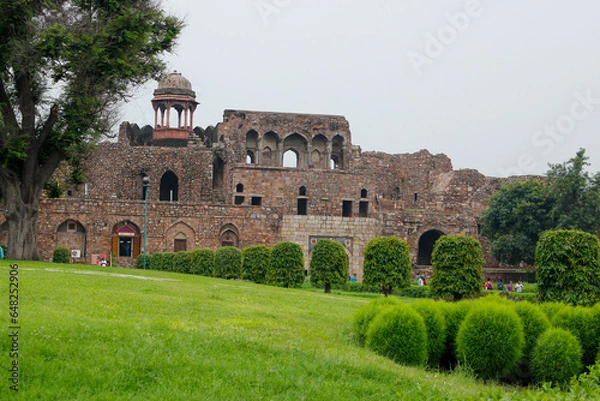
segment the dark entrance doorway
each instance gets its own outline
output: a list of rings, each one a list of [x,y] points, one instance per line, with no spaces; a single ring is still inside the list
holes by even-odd
[[[419,240],[418,244],[418,248],[417,265],[431,265],[431,258],[434,245],[438,238],[445,234],[438,230],[429,230],[422,234]]]

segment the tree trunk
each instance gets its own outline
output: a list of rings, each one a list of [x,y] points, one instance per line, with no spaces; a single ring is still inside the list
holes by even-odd
[[[325,286],[325,293],[330,293],[331,291],[331,285],[330,283],[326,283]]]
[[[30,198],[28,203],[23,200],[21,186],[17,183],[8,181],[3,189],[4,201],[4,214],[6,218],[8,227],[8,241],[7,258],[19,260],[39,260],[39,255],[37,245],[37,233],[39,200],[39,191],[32,187],[28,192],[34,196]]]

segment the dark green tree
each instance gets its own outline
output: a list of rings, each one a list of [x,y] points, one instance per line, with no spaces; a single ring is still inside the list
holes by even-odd
[[[589,165],[584,149],[580,149],[575,157],[564,163],[551,165],[547,173],[547,177],[536,180],[520,181],[513,181],[506,184],[489,199],[489,208],[480,215],[481,233],[492,241],[492,253],[499,261],[514,265],[522,261],[533,265],[536,244],[540,234],[545,230],[556,229],[576,229],[595,234],[600,230],[600,173],[591,176],[585,169]]]
[[[543,232],[536,248],[535,259],[535,264],[537,268],[537,273],[539,300],[543,302],[557,301],[575,305],[591,306],[600,300],[600,245],[598,239],[595,235],[576,230],[557,230]]]
[[[4,213],[8,223],[8,256],[14,259],[39,259],[36,234],[39,202],[44,186],[61,162],[69,162],[75,179],[81,179],[80,162],[92,145],[108,132],[114,123],[115,107],[137,86],[152,78],[158,79],[164,71],[164,63],[158,58],[165,52],[171,51],[183,24],[179,20],[164,13],[154,0],[107,1],[103,0],[0,0],[0,130],[0,186]]]
[[[305,277],[304,260],[303,252],[301,246],[292,242],[285,241],[277,243],[273,246],[271,254],[271,266],[270,281],[276,284],[287,288],[297,286],[303,282]]]
[[[489,198],[489,207],[481,214],[480,219],[481,234],[492,240],[492,254],[498,260],[505,263],[514,265],[524,261],[529,264],[533,264],[533,258],[537,241],[540,233],[551,227],[552,223],[549,216],[552,206],[548,193],[548,188],[543,181],[532,179],[525,181],[511,181],[501,187],[499,191]]]
[[[325,285],[325,293],[330,293],[332,284],[342,284],[347,280],[348,274],[348,257],[342,244],[337,241],[328,239],[321,239],[314,246],[310,263],[310,281],[316,283]]]
[[[220,248],[215,251],[215,263],[214,261],[215,276],[220,278],[229,279],[237,279],[241,278],[242,272],[242,252],[239,248],[231,246],[226,246]]]
[[[364,252],[364,260],[363,273],[364,283],[369,286],[380,287],[386,297],[393,292],[394,288],[405,288],[410,286],[411,273],[412,269],[408,243],[396,237],[389,237],[383,236],[374,238],[367,243]]]
[[[450,297],[457,301],[468,295],[480,294],[482,288],[483,280],[482,271],[485,260],[480,242],[474,238],[463,235],[443,235],[436,241],[432,254],[432,261],[433,275],[430,288],[433,294],[440,297]]]

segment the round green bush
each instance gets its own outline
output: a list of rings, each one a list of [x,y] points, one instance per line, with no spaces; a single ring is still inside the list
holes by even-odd
[[[175,272],[189,274],[192,263],[192,256],[191,252],[184,251],[180,251],[175,253],[173,262],[174,264],[173,268]]]
[[[261,284],[266,282],[267,274],[270,267],[271,249],[265,245],[253,245],[244,249],[242,253],[242,266],[243,278],[250,281]]]
[[[551,322],[553,318],[556,313],[568,306],[564,303],[556,301],[555,301],[553,302],[543,302],[539,304],[540,308],[545,314]]]
[[[475,295],[481,293],[483,280],[482,271],[485,260],[480,242],[474,238],[463,235],[443,235],[436,241],[432,253],[432,261],[433,275],[431,283],[431,291],[435,296],[459,300],[468,295]]]
[[[475,303],[461,325],[456,340],[458,359],[472,369],[480,377],[484,379],[498,378],[503,376],[515,367],[521,357],[524,344],[524,334],[521,320],[513,308],[488,302],[490,303]]]
[[[581,346],[583,354],[582,359],[584,366],[594,365],[597,352],[598,339],[596,331],[596,325],[594,319],[594,315],[591,309],[582,306],[572,307],[570,306],[557,312],[551,322],[554,327],[562,328],[571,332],[578,339]]]
[[[387,307],[401,304],[401,301],[394,297],[385,297],[381,298],[377,298],[360,308],[355,314],[353,322],[353,332],[357,341],[361,346],[365,345],[366,335],[370,324],[377,314]]]
[[[427,333],[425,324],[421,316],[413,309],[403,304],[381,310],[381,313],[377,314],[371,323],[367,332],[366,343],[367,347],[379,354],[387,357],[396,362],[404,365],[417,366],[424,366],[427,358]]]
[[[578,340],[570,331],[560,328],[551,328],[540,335],[534,348],[531,364],[531,368],[534,378],[538,383],[549,382],[560,384],[568,383],[571,378],[579,374],[582,369],[582,351]]]
[[[300,245],[285,240],[274,245],[271,252],[271,268],[268,281],[280,286],[286,287],[296,287],[303,283],[305,279],[305,272],[303,251]]]
[[[364,250],[363,281],[365,285],[381,288],[383,293],[387,296],[391,294],[395,288],[405,288],[410,286],[412,268],[408,242],[393,236],[389,237],[382,236],[374,238],[367,243]]]
[[[544,332],[551,327],[550,321],[537,305],[525,302],[521,302],[514,305],[515,310],[521,319],[524,328],[525,344],[523,350],[523,356],[525,359],[529,359],[537,341],[537,338]]]
[[[425,299],[417,301],[411,305],[422,317],[426,326],[427,334],[428,353],[427,360],[427,365],[431,367],[436,367],[440,365],[441,358],[445,350],[446,334],[446,324],[444,314],[442,310],[441,302]]]
[[[310,263],[310,278],[311,282],[320,285],[324,285],[326,294],[330,292],[332,283],[338,285],[344,284],[347,280],[348,274],[348,256],[343,245],[337,241],[329,239],[320,239],[313,247]]]
[[[224,279],[237,279],[241,278],[241,249],[231,246],[226,246],[220,248],[215,251],[215,276]]]
[[[444,314],[446,325],[446,336],[444,350],[443,354],[441,358],[440,365],[445,368],[450,369],[456,366],[457,361],[456,348],[456,338],[460,327],[464,319],[472,307],[474,302],[464,300],[460,302],[452,303],[447,302],[442,304],[442,313]]]
[[[207,276],[209,277],[214,276],[214,267],[215,257],[214,252],[210,249],[201,248],[196,250],[192,251],[192,259],[190,269],[191,274]]]
[[[552,230],[541,234],[536,247],[535,258],[535,264],[537,269],[538,291],[540,301],[561,301],[574,305],[591,306],[600,300],[600,244],[596,235],[576,230]]]
[[[70,253],[68,249],[64,247],[56,247],[53,252],[53,256],[52,261],[54,263],[62,263],[69,264],[70,262]]]

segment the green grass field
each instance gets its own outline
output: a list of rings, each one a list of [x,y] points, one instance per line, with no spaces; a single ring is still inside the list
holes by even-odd
[[[486,384],[464,375],[432,372],[400,366],[355,344],[351,331],[352,318],[356,310],[373,297],[354,294],[325,294],[311,290],[278,288],[250,283],[162,272],[19,261],[19,390],[16,395],[9,387],[10,349],[9,262],[4,260],[0,262],[0,285],[2,297],[0,316],[0,363],[2,373],[0,399],[47,400],[457,400],[500,399],[513,390],[494,384]]]

